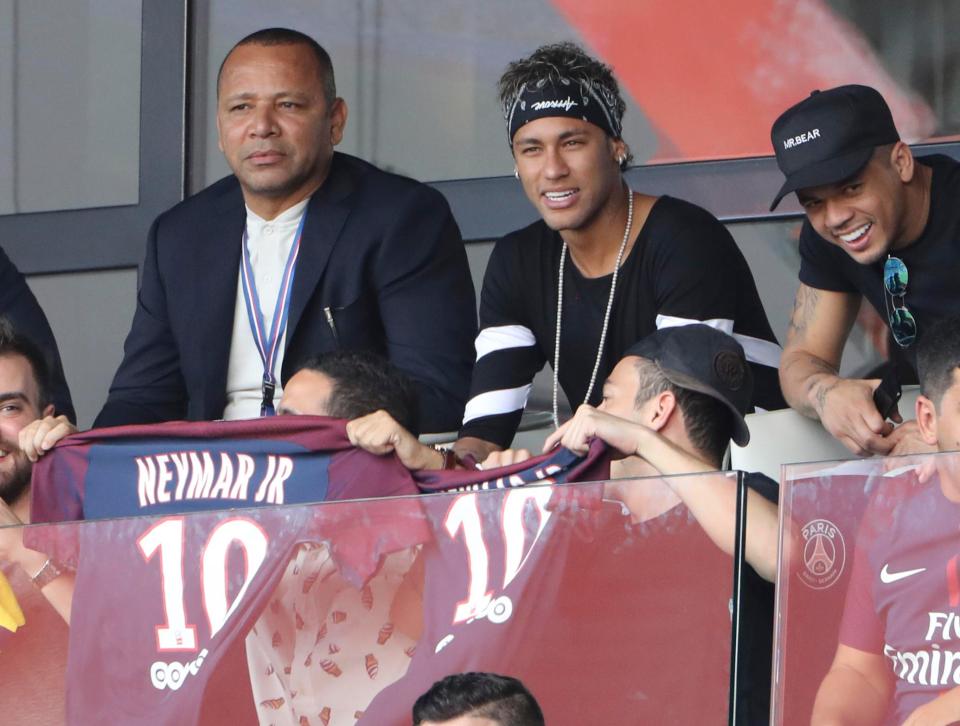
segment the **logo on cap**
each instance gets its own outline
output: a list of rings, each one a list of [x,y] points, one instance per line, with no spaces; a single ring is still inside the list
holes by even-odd
[[[737,391],[743,386],[746,374],[744,360],[736,353],[728,350],[724,350],[717,353],[714,358],[713,365],[714,371],[724,386],[731,390]]]
[[[784,149],[788,149],[803,144],[816,138],[820,138],[820,131],[818,127],[807,132],[802,133],[796,136],[788,138],[783,141]]]

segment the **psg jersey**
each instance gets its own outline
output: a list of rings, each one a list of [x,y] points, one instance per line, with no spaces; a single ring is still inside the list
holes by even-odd
[[[184,423],[116,428],[69,437],[34,468],[33,504],[36,522],[105,517],[110,520],[37,528],[27,532],[27,544],[77,568],[71,621],[67,679],[67,712],[70,723],[196,723],[207,683],[227,649],[245,635],[265,605],[299,543],[328,543],[341,571],[360,582],[373,573],[384,556],[425,539],[422,520],[413,500],[391,502],[389,531],[377,527],[375,506],[368,521],[334,507],[294,507],[278,505],[417,493],[410,475],[394,457],[376,457],[351,448],[340,421],[300,417],[224,423]]]
[[[677,723],[721,722],[726,716],[729,671],[732,562],[706,535],[684,506],[678,504],[654,519],[637,523],[621,502],[607,499],[604,483],[551,487],[524,487],[496,491],[516,476],[555,482],[606,477],[590,467],[590,460],[572,468],[569,451],[529,464],[523,473],[513,471],[484,484],[462,485],[456,497],[428,497],[422,502],[434,536],[421,552],[423,575],[423,627],[405,677],[381,692],[362,714],[362,726],[409,724],[409,705],[434,682],[451,673],[483,669],[521,678],[540,701],[549,723],[648,723],[664,716]],[[697,699],[688,698],[690,682],[699,682]]]
[[[261,721],[279,726],[350,726],[363,718],[365,723],[409,722],[409,706],[423,688],[406,696],[411,683],[418,689],[424,672],[416,636],[411,635],[411,623],[428,623],[420,645],[448,637],[452,618],[472,624],[470,637],[462,639],[447,655],[461,651],[470,638],[482,637],[483,622],[509,617],[509,598],[523,592],[523,577],[506,592],[489,597],[482,581],[500,580],[501,553],[509,557],[508,567],[519,575],[540,550],[533,546],[553,512],[548,509],[565,500],[553,488],[522,485],[607,476],[606,461],[599,448],[584,460],[565,450],[496,471],[418,472],[418,484],[426,491],[457,490],[449,495],[419,498],[417,502],[427,534],[424,545],[390,555],[372,578],[345,588],[322,551],[304,551],[289,566],[274,596],[247,641],[251,680]],[[509,501],[505,512],[511,545],[504,551],[501,540],[486,541],[481,530],[496,529],[503,512],[494,502]],[[391,689],[386,712],[364,715],[374,697],[391,683],[401,690]],[[591,498],[576,490],[568,491],[581,507]],[[384,536],[395,524],[383,517],[379,531]],[[450,598],[469,598],[453,614]],[[431,573],[424,592],[424,567]],[[463,546],[467,545],[472,559],[464,559]],[[495,652],[487,647],[483,656],[489,658]],[[435,628],[449,628],[436,635]],[[504,645],[493,639],[496,649]],[[397,501],[378,504],[395,506]]]
[[[228,422],[174,423],[93,430],[68,437],[34,466],[31,509],[33,523],[126,516],[176,514],[191,512],[408,494],[414,492],[411,476],[393,457],[374,457],[353,448],[346,436],[344,422],[322,417],[296,416]]]
[[[867,510],[857,538],[853,568],[841,625],[840,642],[856,649],[882,656],[894,679],[893,708],[885,723],[901,723],[916,709],[960,683],[960,618],[956,615],[960,604],[960,552],[956,525],[960,519],[960,505],[946,498],[938,475],[922,484],[914,475],[884,481]]]

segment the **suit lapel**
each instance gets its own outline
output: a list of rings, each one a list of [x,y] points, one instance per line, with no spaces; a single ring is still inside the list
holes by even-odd
[[[202,299],[198,300],[198,319],[205,319],[202,338],[198,341],[199,353],[203,361],[205,391],[203,396],[206,410],[219,417],[225,405],[226,380],[233,326],[241,251],[240,247],[245,223],[246,212],[238,183],[216,200],[209,225],[205,225],[206,239],[201,239],[193,269],[196,276],[193,289],[202,291]]]
[[[329,176],[319,190],[315,192],[308,206],[291,295],[286,341],[288,347],[310,299],[313,295],[324,272],[331,254],[351,209],[348,198],[357,185],[350,170],[338,153],[334,158]]]

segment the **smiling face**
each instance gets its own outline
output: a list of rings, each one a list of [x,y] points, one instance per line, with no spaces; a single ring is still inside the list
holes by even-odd
[[[852,177],[839,183],[798,190],[797,196],[813,228],[821,237],[840,247],[859,264],[871,264],[883,258],[894,248],[913,241],[907,237],[911,224],[908,214],[907,184],[912,180],[914,172],[913,158],[906,144],[899,143],[891,147],[880,147],[863,169]]]
[[[335,145],[341,141],[347,114],[346,104],[339,98],[329,105],[325,99],[322,72],[312,50],[305,44],[261,45],[250,43],[236,47],[224,63],[220,80],[217,119],[220,148],[242,187],[246,203],[259,214],[262,208],[277,213],[304,199],[322,183],[328,173]]]
[[[555,231],[581,231],[589,227],[605,208],[616,203],[616,192],[622,188],[622,178],[617,158],[626,152],[624,141],[611,139],[603,130],[591,123],[566,117],[545,117],[530,122],[516,131],[512,146],[518,173],[526,194],[548,226]]]
[[[39,405],[39,392],[32,368],[26,358],[18,354],[0,355],[0,498],[12,505],[25,491],[30,482],[31,464],[19,448],[18,437],[21,429],[36,419],[53,412],[53,406],[48,406],[42,412]]]

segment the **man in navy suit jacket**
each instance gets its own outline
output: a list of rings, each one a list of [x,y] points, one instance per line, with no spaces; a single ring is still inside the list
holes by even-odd
[[[292,30],[269,28],[242,39],[225,58],[218,80],[218,128],[221,147],[234,173],[162,214],[151,227],[134,321],[125,344],[125,354],[96,426],[220,418],[234,399],[242,367],[248,372],[247,394],[260,402],[263,370],[263,409],[269,409],[276,388],[305,358],[338,348],[371,350],[382,354],[417,382],[423,431],[453,430],[458,426],[469,385],[476,328],[475,296],[460,232],[442,195],[423,184],[379,170],[366,162],[333,151],[341,139],[348,112],[344,100],[336,97],[330,57],[312,38]],[[287,211],[306,203],[300,234],[289,236],[290,256],[277,291],[251,294],[247,279],[259,286],[263,272],[251,248],[257,234],[268,253],[273,239],[261,237],[263,229]],[[286,332],[278,337],[282,360],[268,365],[273,296],[276,310],[287,310]],[[259,332],[263,352],[254,347]]]

